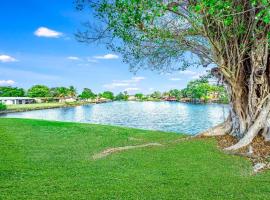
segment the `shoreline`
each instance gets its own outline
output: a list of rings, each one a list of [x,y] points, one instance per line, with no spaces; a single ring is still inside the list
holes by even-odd
[[[32,111],[39,110],[43,110],[59,108],[73,107],[85,105],[95,104],[106,103],[104,102],[97,103],[89,102],[80,102],[82,103],[76,102],[78,103],[52,103],[30,104],[23,104],[21,108],[20,107],[16,108],[7,108],[7,110],[1,111],[0,110],[0,115],[3,114],[13,113],[22,112]],[[32,105],[34,107],[29,106],[28,105]],[[26,105],[27,105],[25,108],[24,106]]]
[[[73,103],[46,103],[26,104],[14,105],[10,105],[11,108],[9,108],[9,105],[7,109],[8,110],[0,111],[0,115],[5,114],[12,113],[23,112],[39,110],[43,110],[59,108],[63,108],[80,106],[85,105],[91,105],[105,103],[110,103],[108,102],[77,102]],[[225,104],[223,103],[210,102],[206,103],[195,103],[191,102],[175,101],[165,101],[159,100],[161,101],[152,101],[155,102],[168,102],[177,103],[196,104],[200,104],[204,105],[209,104]],[[150,101],[133,101],[136,102],[152,102]],[[16,107],[14,108],[11,107]]]

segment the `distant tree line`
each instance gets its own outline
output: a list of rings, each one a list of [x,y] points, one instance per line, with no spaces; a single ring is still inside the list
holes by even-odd
[[[165,99],[173,99],[179,101],[184,99],[188,99],[192,101],[197,100],[206,102],[213,99],[218,99],[219,102],[226,103],[228,102],[228,96],[224,87],[216,84],[210,84],[207,78],[202,78],[195,80],[189,82],[186,88],[180,90],[178,89],[173,89],[169,91],[165,92],[155,91],[152,93],[147,95],[140,93],[130,96],[127,91],[121,92],[116,95],[110,91],[105,91],[96,95],[92,90],[88,88],[84,88],[82,92],[78,94],[76,89],[74,86],[66,87],[54,87],[50,88],[44,85],[35,85],[26,91],[22,88],[12,87],[0,87],[0,97],[21,97],[26,96],[34,98],[76,98],[74,97],[84,100],[94,99],[99,98],[103,98],[111,100],[124,101],[131,99],[143,101],[151,101]]]
[[[99,94],[95,94],[92,90],[88,88],[84,88],[81,94],[78,94],[76,89],[74,86],[66,87],[55,87],[49,88],[48,86],[42,85],[35,85],[33,86],[27,90],[25,90],[22,88],[15,87],[5,86],[0,87],[0,97],[26,97],[24,96],[35,98],[54,98],[52,97],[58,98],[77,97],[83,99],[92,99],[96,98],[96,97],[109,99],[114,100],[115,98],[114,94],[112,92],[108,91]],[[125,95],[127,96],[126,92]]]

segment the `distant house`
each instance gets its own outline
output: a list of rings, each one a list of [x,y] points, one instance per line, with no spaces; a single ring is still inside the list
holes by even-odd
[[[192,100],[193,99],[189,98],[185,97],[187,98],[181,98],[180,101],[183,102],[191,102]]]
[[[220,99],[220,93],[215,91],[213,92],[209,92],[208,95],[211,102],[218,102]]]
[[[0,97],[0,103],[8,105],[19,104],[30,104],[35,103],[35,99],[27,97]]]
[[[78,100],[74,97],[67,97],[63,98],[59,98],[59,102],[62,103],[66,103],[64,102],[69,103],[75,102]]]
[[[168,96],[166,96],[162,98],[164,101],[178,101],[177,98]]]
[[[128,98],[128,101],[136,101],[137,99],[134,95],[130,95]]]
[[[64,98],[56,97],[41,97],[43,98],[38,97],[40,98],[35,98],[35,101],[38,103],[45,103],[52,102],[63,103],[67,102],[68,103],[76,102],[77,100],[77,98],[73,97],[62,97]]]
[[[92,103],[105,103],[113,101],[110,99],[105,98],[101,97],[102,98],[97,98],[93,100],[92,99]]]

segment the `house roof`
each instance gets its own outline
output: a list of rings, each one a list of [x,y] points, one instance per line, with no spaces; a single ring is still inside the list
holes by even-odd
[[[33,100],[33,98],[25,97],[0,97],[0,100]]]

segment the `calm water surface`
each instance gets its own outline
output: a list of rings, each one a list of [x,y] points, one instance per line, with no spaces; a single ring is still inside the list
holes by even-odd
[[[28,118],[63,121],[89,123],[106,124],[124,126],[146,129],[167,131],[191,134],[195,134],[207,129],[225,120],[225,119],[228,114],[228,106],[217,104],[208,104],[204,105],[200,104],[190,104],[175,102],[114,102],[102,104],[89,105],[74,107],[43,110],[32,111],[17,113],[11,113],[0,116],[5,117]]]

